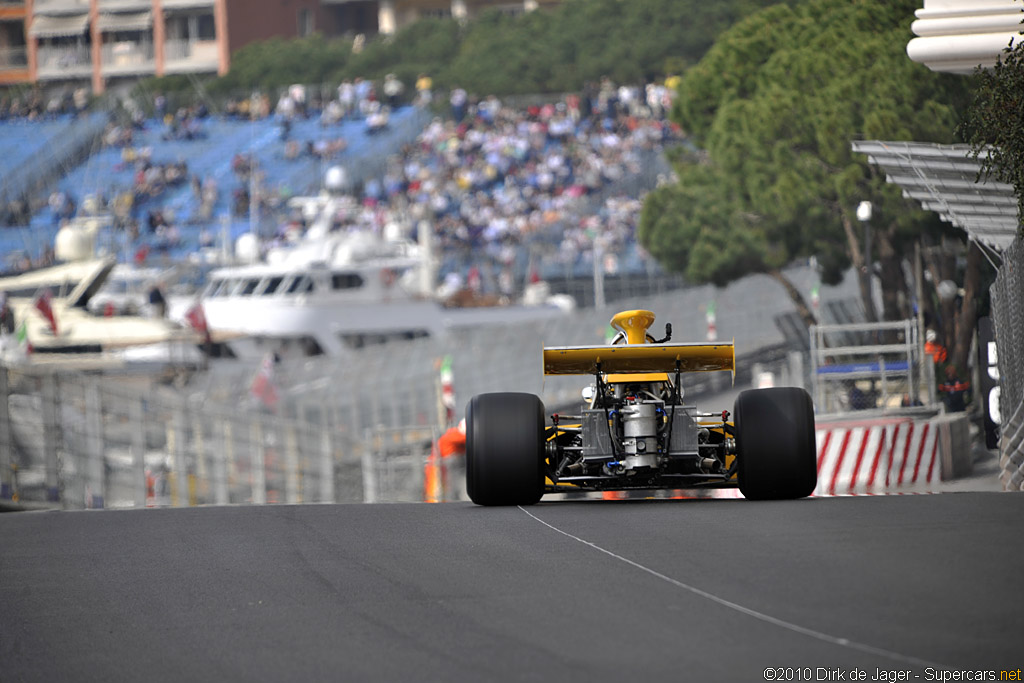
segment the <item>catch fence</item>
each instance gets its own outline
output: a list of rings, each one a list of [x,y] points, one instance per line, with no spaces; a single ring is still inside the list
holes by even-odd
[[[425,397],[418,405],[359,405],[366,398],[357,391],[321,392],[305,398],[283,389],[273,408],[253,397],[240,376],[215,388],[180,383],[172,377],[105,377],[100,375],[0,367],[0,423],[0,500],[68,509],[281,503],[412,502],[424,500],[424,471],[439,429],[423,412],[433,403]],[[214,381],[205,375],[200,385]],[[423,419],[409,418],[416,411]]]
[[[998,356],[1001,425],[1000,454],[1001,479],[1006,490],[1024,490],[1024,238],[1019,236],[1003,254],[1003,263],[990,290]]]

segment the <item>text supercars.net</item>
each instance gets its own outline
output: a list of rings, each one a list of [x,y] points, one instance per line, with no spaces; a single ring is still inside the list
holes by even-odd
[[[1021,669],[986,670],[982,669],[940,669],[929,667],[922,670],[904,669],[874,669],[818,667],[769,667],[763,670],[763,678],[767,681],[913,681],[917,680],[946,682],[957,681],[985,682],[990,681],[1023,681]]]

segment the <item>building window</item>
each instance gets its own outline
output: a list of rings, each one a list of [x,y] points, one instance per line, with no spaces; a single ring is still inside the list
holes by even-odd
[[[419,10],[419,14],[420,18],[445,19],[450,19],[452,16],[452,12],[449,6],[448,8],[424,8]]]
[[[363,286],[363,280],[361,276],[355,273],[334,273],[332,276],[332,288],[336,290],[359,288]]]
[[[205,14],[197,16],[196,29],[193,35],[200,40],[207,41],[216,39],[215,20],[213,14]]]
[[[308,9],[300,9],[298,13],[298,37],[305,37],[313,34],[315,29],[314,15],[312,10]]]

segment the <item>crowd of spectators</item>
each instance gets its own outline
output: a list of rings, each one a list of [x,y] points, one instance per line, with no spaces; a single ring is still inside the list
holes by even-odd
[[[82,113],[88,108],[90,97],[87,88],[65,89],[47,96],[40,88],[34,87],[22,96],[0,96],[0,120],[23,119],[30,121],[40,121],[51,120],[63,115],[77,115]]]
[[[650,179],[633,183],[660,147],[680,136],[667,117],[674,89],[661,83],[620,87],[605,78],[575,94],[536,104],[507,104],[492,95],[478,100],[456,86],[448,92],[446,115],[439,113],[401,154],[391,159],[384,174],[346,188],[353,199],[335,218],[337,229],[384,231],[389,225],[414,239],[419,222],[431,223],[449,282],[467,282],[482,290],[508,294],[517,273],[542,265],[567,271],[592,265],[597,253],[606,272],[615,274],[624,255],[641,253],[634,238],[641,205],[637,191],[651,187]],[[215,179],[190,176],[186,162],[154,162],[150,148],[134,145],[136,131],[157,121],[163,125],[162,140],[192,140],[204,136],[203,121],[210,114],[202,105],[168,111],[166,98],[158,94],[153,101],[154,119],[147,119],[133,101],[126,104],[127,117],[111,121],[104,135],[105,143],[122,149],[121,165],[134,169],[133,186],[113,190],[108,204],[116,224],[134,238],[148,231],[169,245],[179,238],[171,212],[161,212],[158,199],[165,188],[189,182],[198,209],[189,218],[200,226],[213,220],[220,192]],[[242,119],[273,119],[279,127],[283,161],[308,157],[345,166],[346,141],[340,137],[305,141],[291,137],[293,121],[316,119],[326,128],[355,118],[386,127],[388,110],[410,101],[426,107],[434,100],[429,77],[421,75],[407,96],[407,87],[390,73],[380,86],[362,78],[343,82],[329,98],[298,85],[283,90],[275,104],[265,92],[228,102],[221,116]],[[288,209],[289,188],[270,187],[256,161],[243,151],[233,158],[232,214],[245,217],[254,203],[263,219],[278,226],[267,244],[293,239],[305,229],[304,219]]]
[[[381,231],[397,224],[413,239],[419,220],[431,221],[451,286],[462,280],[485,291],[506,293],[516,273],[535,257],[549,268],[571,269],[590,264],[599,250],[606,273],[616,273],[622,256],[637,251],[635,232],[641,206],[634,183],[618,194],[613,190],[641,172],[646,153],[677,137],[679,132],[666,120],[671,90],[657,84],[646,87],[616,87],[607,79],[580,94],[529,106],[509,106],[492,96],[476,101],[458,87],[450,93],[450,117],[437,117],[388,167],[382,177],[369,179],[356,190],[354,200],[335,216],[336,229]],[[302,218],[283,214],[271,244],[302,235]]]

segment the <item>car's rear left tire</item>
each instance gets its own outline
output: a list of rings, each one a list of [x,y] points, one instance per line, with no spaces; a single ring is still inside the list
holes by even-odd
[[[537,503],[544,493],[544,409],[542,401],[535,395],[523,393],[492,393],[478,395],[471,400],[467,408],[466,422],[467,434],[466,458],[467,470],[467,493],[474,503],[487,506],[516,505],[531,505]]]
[[[738,466],[738,482],[741,493],[748,499],[794,499],[809,496],[815,489],[817,482],[817,467],[813,405],[809,394],[801,388],[781,387],[743,391],[737,399],[734,408],[734,419]]]

